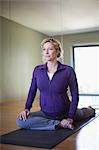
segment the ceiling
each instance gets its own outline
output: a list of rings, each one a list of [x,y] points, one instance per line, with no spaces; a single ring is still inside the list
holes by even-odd
[[[31,28],[35,30],[43,33],[49,36],[59,35],[75,33],[79,33],[93,31],[99,31],[99,0],[2,0],[0,1],[2,8],[2,16],[12,20],[16,22]]]

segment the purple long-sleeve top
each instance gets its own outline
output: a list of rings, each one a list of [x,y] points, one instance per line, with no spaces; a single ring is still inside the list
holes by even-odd
[[[73,68],[70,66],[63,64],[62,65],[59,61],[57,70],[53,76],[52,80],[49,79],[47,72],[47,64],[39,65],[34,68],[31,84],[28,95],[27,100],[24,108],[30,110],[36,94],[38,88],[40,92],[40,106],[42,111],[51,116],[55,116],[55,117],[60,115],[66,113],[68,117],[73,119],[74,116],[76,111],[79,99],[78,92],[78,85],[76,75]],[[68,85],[71,91],[72,101],[70,101],[68,95],[67,96]]]

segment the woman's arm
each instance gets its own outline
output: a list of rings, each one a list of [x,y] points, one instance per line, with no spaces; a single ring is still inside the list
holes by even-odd
[[[73,119],[77,108],[79,99],[78,86],[76,75],[74,70],[73,69],[72,67],[70,72],[69,79],[69,84],[72,100],[71,98],[71,102],[68,114],[68,118]]]
[[[33,72],[32,79],[29,91],[27,99],[25,106],[25,110],[26,109],[30,110],[32,106],[32,104],[36,95],[37,90],[37,86],[36,73],[36,67]]]
[[[25,106],[25,108],[18,116],[19,119],[22,120],[26,120],[28,117],[30,113],[30,110],[32,106],[32,104],[34,100],[36,94],[37,88],[36,78],[36,74],[35,69],[34,69],[32,77],[32,79],[29,91],[27,99]]]

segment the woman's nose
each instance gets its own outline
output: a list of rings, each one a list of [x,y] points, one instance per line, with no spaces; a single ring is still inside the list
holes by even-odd
[[[48,49],[47,50],[46,48],[45,53],[48,54]]]

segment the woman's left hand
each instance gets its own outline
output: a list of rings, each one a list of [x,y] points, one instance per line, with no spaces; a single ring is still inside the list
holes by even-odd
[[[73,131],[74,128],[73,123],[73,119],[67,118],[68,119],[63,119],[60,124],[61,124],[61,127],[66,128],[72,129]]]

